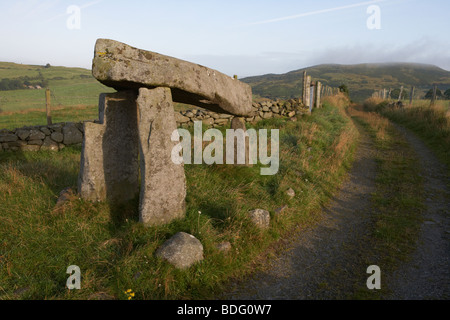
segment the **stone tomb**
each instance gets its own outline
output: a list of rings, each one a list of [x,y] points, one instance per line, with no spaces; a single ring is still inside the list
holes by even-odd
[[[78,183],[78,190],[82,198],[89,201],[109,201],[114,204],[120,204],[133,199],[140,190],[140,221],[147,225],[161,225],[185,216],[186,181],[183,164],[174,164],[171,159],[172,150],[177,142],[171,141],[173,131],[177,129],[174,112],[173,101],[191,104],[214,111],[241,117],[252,116],[252,92],[248,85],[214,70],[181,60],[138,49],[113,40],[99,39],[96,44],[93,65],[93,76],[102,83],[116,89],[117,93],[101,94],[99,104],[99,123],[85,123],[85,130]],[[139,186],[139,168],[141,181]]]

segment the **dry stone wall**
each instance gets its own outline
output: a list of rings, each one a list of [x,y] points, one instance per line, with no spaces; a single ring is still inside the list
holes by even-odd
[[[44,150],[57,151],[62,149],[67,146],[82,144],[84,135],[83,122],[77,123],[66,122],[47,126],[37,126],[25,127],[13,130],[0,130],[0,151],[35,151]],[[249,117],[243,118],[247,123],[254,123],[264,119],[277,118],[292,118],[300,115],[309,113],[309,109],[302,104],[300,99],[291,99],[286,101],[276,100],[268,100],[261,102],[252,102],[253,115]],[[234,117],[234,116],[196,108],[196,109],[175,112],[175,117],[178,127],[187,127],[193,125],[195,121],[202,121],[205,126],[209,128],[214,128],[228,125]],[[94,123],[99,121],[90,120],[84,122],[90,122]]]
[[[66,146],[81,144],[83,140],[83,123],[69,123],[61,123],[48,126],[39,126],[25,127],[13,130],[0,130],[0,151],[36,151],[43,150],[56,151],[60,150]]]
[[[309,114],[309,109],[302,104],[300,99],[291,99],[286,101],[276,100],[277,101],[269,100],[261,102],[252,102],[252,116],[243,118],[248,123],[254,123],[264,119],[277,118],[292,118],[298,115]],[[179,112],[176,116],[177,124],[182,127],[187,127],[193,125],[195,121],[202,121],[205,126],[209,128],[216,127],[220,127],[229,124],[234,117],[234,116],[226,114],[220,114],[211,111],[196,109]]]

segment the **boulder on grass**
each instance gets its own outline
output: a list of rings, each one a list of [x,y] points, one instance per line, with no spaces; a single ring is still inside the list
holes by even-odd
[[[179,232],[170,239],[163,244],[156,252],[156,256],[161,258],[167,261],[174,266],[179,269],[184,269],[188,268],[197,262],[203,260],[203,246],[199,240],[192,235],[183,232]]]

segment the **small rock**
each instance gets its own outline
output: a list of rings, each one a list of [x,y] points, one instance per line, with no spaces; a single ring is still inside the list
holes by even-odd
[[[21,151],[28,152],[35,152],[39,151],[41,147],[39,146],[41,145],[25,145],[21,147]]]
[[[51,139],[50,137],[46,137],[41,147],[41,150],[54,151],[58,151],[59,149],[59,144]]]
[[[219,125],[224,125],[228,123],[229,121],[229,119],[216,119],[214,122]]]
[[[22,287],[24,288],[20,288],[14,291],[14,294],[18,296],[20,296],[29,291],[31,289],[28,287]]]
[[[267,119],[272,118],[273,114],[272,112],[264,112],[263,117],[265,119]]]
[[[257,209],[249,212],[249,216],[251,220],[258,228],[262,229],[266,229],[270,227],[270,214],[268,211],[261,209]]]
[[[63,140],[65,145],[72,145],[82,143],[83,139],[83,135],[82,134],[79,130],[76,125],[72,123],[68,123],[67,125],[63,127],[62,131],[64,136],[64,140]]]
[[[14,148],[15,147],[20,148],[27,145],[27,142],[25,141],[20,140],[13,142],[9,142],[8,144],[10,148]]]
[[[43,144],[43,140],[30,140],[29,142],[28,140],[28,145],[35,146],[33,145],[41,146]]]
[[[62,133],[62,124],[54,124],[56,125],[52,125],[47,128],[49,128],[52,130],[50,131]]]
[[[275,210],[275,214],[277,215],[281,214],[284,210],[288,209],[288,206],[286,205],[281,206],[283,207],[278,208]]]
[[[42,132],[37,130],[31,130],[30,134],[28,138],[31,141],[37,140],[41,140],[45,139],[46,135]]]
[[[14,134],[3,134],[1,135],[0,136],[0,143],[13,142],[17,141],[19,138]]]
[[[75,194],[72,188],[69,187],[60,192],[56,205],[58,207],[62,206],[63,204],[70,200],[70,198],[74,196]]]
[[[214,124],[215,120],[213,118],[210,118],[202,120],[203,124],[206,126],[210,126]]]
[[[232,247],[230,242],[226,241],[228,242],[223,242],[216,245],[216,248],[221,252],[225,252],[225,253],[230,251]]]
[[[176,122],[181,123],[186,123],[190,121],[190,118],[184,116],[179,113],[175,113],[175,118]]]
[[[16,131],[16,135],[22,140],[26,140],[29,136],[30,135],[30,131],[28,130],[20,129]]]
[[[292,198],[296,196],[294,195],[296,195],[294,190],[291,188],[289,188],[286,192],[287,195]]]
[[[64,139],[64,137],[62,133],[58,132],[53,132],[51,135],[51,139],[54,141],[58,143],[62,143]]]
[[[40,131],[46,135],[46,136],[50,136],[51,134],[51,130],[50,132],[49,128],[45,127],[41,127],[40,130]]]
[[[199,240],[192,235],[183,232],[179,232],[170,239],[163,244],[156,252],[156,256],[161,258],[167,261],[174,266],[179,269],[183,269],[188,268],[195,263],[203,260],[203,246]]]

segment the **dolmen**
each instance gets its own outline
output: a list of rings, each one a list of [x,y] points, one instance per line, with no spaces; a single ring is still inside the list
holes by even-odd
[[[95,78],[105,85],[116,89],[116,93],[101,94],[99,101],[99,123],[85,123],[80,172],[78,180],[78,191],[83,199],[89,201],[106,201],[118,205],[134,199],[139,192],[140,199],[139,210],[140,221],[146,225],[153,226],[166,224],[185,215],[186,181],[183,164],[175,164],[172,160],[172,150],[177,143],[171,140],[172,134],[177,128],[173,102],[190,104],[216,112],[228,114],[238,117],[247,117],[252,115],[252,92],[250,86],[210,68],[156,53],[135,48],[113,40],[99,39],[96,43],[92,71]]]

